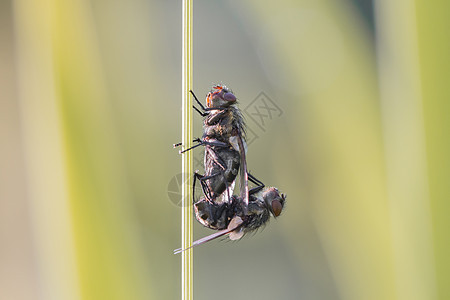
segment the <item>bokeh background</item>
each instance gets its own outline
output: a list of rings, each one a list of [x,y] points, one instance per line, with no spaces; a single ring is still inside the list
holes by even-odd
[[[249,146],[248,161],[250,171],[268,185],[276,186],[289,196],[285,213],[259,233],[238,242],[215,241],[194,250],[194,299],[405,299],[409,300],[450,299],[450,202],[450,117],[450,19],[449,1],[331,0],[268,1],[244,0],[213,1],[195,0],[194,5],[194,89],[202,99],[214,83],[222,82],[232,88],[245,112],[252,140]],[[181,257],[171,253],[180,246],[181,208],[169,197],[168,190],[177,191],[171,182],[181,171],[181,158],[171,145],[181,139],[181,1],[107,0],[1,0],[0,7],[0,299],[180,299]],[[195,222],[196,239],[211,233]],[[195,115],[195,135],[201,135],[201,118]],[[279,109],[273,114],[262,103],[274,104]],[[201,149],[193,155],[201,158]]]

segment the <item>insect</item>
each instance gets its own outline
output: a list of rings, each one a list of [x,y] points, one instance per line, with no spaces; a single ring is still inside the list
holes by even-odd
[[[214,239],[228,234],[231,240],[235,240],[239,239],[245,234],[256,230],[267,224],[271,215],[276,218],[281,215],[286,201],[287,196],[274,187],[265,187],[261,182],[261,185],[249,191],[249,203],[247,207],[240,197],[232,196],[232,202],[227,202],[217,203],[208,201],[203,197],[194,203],[194,207],[196,219],[204,226],[218,231],[218,232],[198,240],[193,243],[192,247],[205,243]],[[177,249],[173,252],[177,254],[187,249]],[[250,175],[248,176],[251,181],[256,180]]]
[[[194,177],[202,182],[203,191],[206,196],[207,200],[212,202],[217,201],[227,201],[224,197],[230,198],[233,193],[236,178],[240,168],[241,157],[238,151],[224,143],[216,144],[201,141],[200,139],[195,139],[194,142],[198,142],[198,145],[205,145],[205,151],[204,158],[205,174],[203,175],[199,174],[197,170],[194,174]]]
[[[179,152],[182,153],[188,151],[202,145],[205,146],[205,155],[204,159],[205,171],[205,175],[195,174],[196,178],[206,183],[204,191],[208,201],[214,202],[219,197],[228,197],[228,201],[230,201],[238,171],[240,169],[240,191],[245,203],[248,203],[248,180],[246,158],[247,147],[245,141],[245,123],[242,115],[236,104],[237,100],[234,94],[227,88],[221,85],[217,85],[207,94],[206,101],[206,106],[205,108],[192,91],[191,92],[194,98],[200,107],[199,110],[195,105],[194,108],[200,115],[204,117],[203,134],[202,138],[193,140],[198,144]],[[179,146],[182,144],[178,143],[173,146]]]
[[[220,202],[225,201],[229,201],[234,191],[235,180],[239,171],[241,159],[239,152],[229,147],[205,146],[205,153],[204,161],[205,169],[205,175],[201,175],[196,172],[194,176],[202,182],[203,191],[208,201],[213,202],[218,201]]]
[[[196,219],[204,226],[217,231],[217,232],[194,242],[193,246],[199,245],[224,235],[228,234],[231,240],[238,240],[246,233],[256,230],[266,224],[272,215],[277,218],[281,213],[284,207],[286,196],[273,187],[266,187],[257,179],[247,172],[246,154],[247,148],[245,141],[245,124],[241,112],[236,106],[236,98],[233,93],[224,86],[216,85],[206,97],[206,107],[203,106],[191,90],[193,97],[201,108],[193,107],[197,112],[204,117],[202,138],[193,140],[198,144],[179,152],[185,152],[200,146],[205,146],[205,155],[204,160],[205,174],[201,175],[196,172],[194,178],[194,191],[196,179],[200,181],[204,196],[194,203],[194,207]],[[240,191],[239,196],[233,196],[234,184],[239,170],[240,176]],[[252,182],[258,186],[248,191],[248,181]],[[179,253],[187,249],[177,249],[174,253]],[[173,146],[181,146],[180,143]]]

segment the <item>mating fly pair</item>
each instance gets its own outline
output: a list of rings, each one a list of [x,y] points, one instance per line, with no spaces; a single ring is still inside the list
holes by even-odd
[[[203,134],[202,138],[193,140],[198,144],[179,152],[183,153],[199,146],[205,146],[204,164],[205,168],[205,175],[195,173],[193,188],[195,192],[195,183],[199,179],[204,195],[198,201],[194,201],[195,217],[203,226],[220,231],[194,242],[193,247],[229,233],[230,239],[235,240],[240,238],[247,232],[255,230],[265,224],[269,219],[271,214],[275,217],[280,215],[285,203],[285,195],[280,193],[276,188],[265,188],[264,184],[248,173],[246,159],[247,148],[245,140],[245,124],[241,112],[236,106],[237,100],[234,94],[224,86],[216,84],[206,98],[206,108],[200,102],[191,90],[193,97],[201,108],[193,107],[199,114],[204,117]],[[238,197],[233,194],[236,178],[238,173],[240,174],[240,192]],[[249,191],[248,180],[258,186]],[[178,253],[186,249],[177,249],[174,253]],[[173,146],[180,146],[180,143]]]

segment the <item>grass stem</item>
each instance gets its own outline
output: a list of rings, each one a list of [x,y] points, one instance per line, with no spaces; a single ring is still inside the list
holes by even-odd
[[[192,139],[192,99],[189,92],[192,88],[192,4],[193,0],[183,0],[182,25],[183,29],[182,40],[182,45],[183,49],[182,54],[182,143],[185,149],[190,148]],[[183,176],[182,183],[182,248],[187,249],[192,245],[193,239],[193,228],[192,207],[191,203],[192,195],[193,166],[192,161],[192,151],[187,151],[182,154],[182,172]],[[182,253],[182,300],[193,300],[193,249],[191,248]]]

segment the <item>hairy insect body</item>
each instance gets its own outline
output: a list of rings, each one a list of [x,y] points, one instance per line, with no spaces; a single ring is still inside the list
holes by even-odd
[[[230,139],[234,136],[240,135],[245,141],[245,123],[242,115],[239,109],[233,104],[228,107],[223,108],[220,110],[214,110],[209,113],[211,114],[207,116],[204,121],[204,130],[203,139],[207,140],[212,139],[218,140],[225,143],[230,143]],[[235,149],[238,151],[240,149]]]
[[[205,149],[205,156],[204,160],[205,170],[205,174],[203,178],[211,177],[204,181],[207,188],[206,192],[209,202],[219,202],[226,201],[226,203],[233,193],[236,177],[238,173],[240,165],[240,156],[239,152],[231,148],[213,147],[207,146]]]
[[[286,196],[278,191],[275,187],[265,187],[251,194],[249,198],[249,203],[246,210],[241,198],[233,195],[230,202],[216,203],[212,203],[203,198],[194,204],[194,209],[197,220],[206,227],[216,230],[222,230],[227,229],[233,219],[237,217],[243,220],[242,224],[236,232],[244,234],[258,229],[266,224],[269,220],[271,215],[277,217],[281,214],[286,200]]]
[[[216,85],[208,94],[206,98],[207,107],[202,109],[206,112],[202,114],[204,116],[203,135],[201,140],[205,145],[205,154],[204,158],[205,174],[197,177],[205,184],[203,189],[208,202],[229,202],[234,191],[235,181],[239,171],[246,172],[246,167],[245,154],[246,150],[245,135],[245,123],[241,111],[236,107],[237,101],[233,93],[224,86]]]
[[[205,146],[204,162],[205,172],[202,176],[196,172],[194,180],[194,191],[196,180],[200,181],[204,196],[197,200],[194,195],[193,203],[196,218],[203,226],[217,231],[217,232],[194,242],[192,247],[204,243],[221,236],[228,234],[229,238],[233,240],[239,239],[245,234],[256,230],[264,226],[270,220],[270,216],[278,217],[284,209],[286,196],[278,191],[276,187],[265,187],[263,183],[247,172],[247,165],[246,160],[247,146],[245,140],[245,124],[243,116],[237,105],[236,98],[232,92],[224,86],[216,85],[208,94],[206,98],[206,108],[201,104],[193,92],[191,92],[201,109],[193,108],[204,117],[203,124],[203,134],[201,139],[194,139],[198,144],[181,152],[190,150],[201,145]],[[233,195],[236,178],[240,173],[239,188],[239,196]],[[248,185],[249,180],[258,186],[249,190]],[[186,250],[177,248],[176,253]]]

